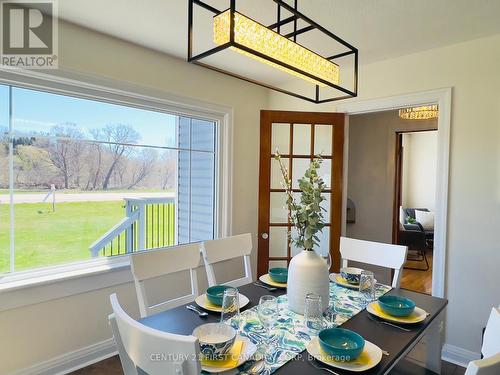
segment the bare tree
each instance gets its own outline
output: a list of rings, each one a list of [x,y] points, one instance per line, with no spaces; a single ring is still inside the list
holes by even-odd
[[[142,150],[139,154],[138,160],[137,167],[133,169],[132,174],[131,182],[127,188],[131,189],[137,185],[147,177],[152,170],[152,168],[157,159],[158,155],[156,150],[148,148]]]
[[[175,175],[176,167],[176,162],[173,156],[171,151],[167,151],[162,154],[161,161],[161,188],[164,190],[170,187],[173,187]]]
[[[102,186],[104,190],[108,189],[109,184],[111,177],[121,158],[128,155],[131,149],[130,145],[136,143],[140,138],[140,134],[129,125],[121,124],[114,125],[108,125],[102,129],[102,138],[107,142],[107,150],[111,155],[111,163],[106,174],[105,175]]]
[[[58,170],[63,180],[64,188],[68,189],[70,186],[70,178],[77,175],[77,180],[79,179],[80,167],[80,159],[85,145],[77,140],[84,138],[83,135],[76,125],[72,123],[66,123],[52,127],[50,134],[59,138],[55,142],[51,142],[49,149],[49,154],[51,162]]]

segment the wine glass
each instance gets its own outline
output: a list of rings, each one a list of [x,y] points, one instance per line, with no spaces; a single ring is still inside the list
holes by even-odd
[[[240,324],[239,294],[237,288],[230,287],[224,290],[222,306],[221,311],[221,322],[227,322],[231,320],[230,324],[236,328],[239,334],[240,328],[239,326]]]
[[[371,302],[375,299],[375,281],[373,272],[364,270],[361,273],[360,277],[359,290],[361,294],[364,299],[364,308]]]
[[[258,315],[260,320],[266,331],[265,347],[264,352],[266,370],[270,366],[269,345],[271,333],[271,329],[276,322],[278,317],[278,307],[277,298],[273,296],[269,295],[265,295],[260,298],[258,310]]]

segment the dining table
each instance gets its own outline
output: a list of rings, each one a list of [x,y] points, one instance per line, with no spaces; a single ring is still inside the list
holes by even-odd
[[[359,374],[370,375],[378,375],[387,374],[402,360],[408,356],[415,363],[430,370],[436,374],[440,374],[445,312],[448,300],[403,289],[386,287],[383,294],[403,296],[409,298],[415,302],[417,306],[426,311],[428,315],[422,323],[401,326],[403,329],[388,325],[375,318],[363,308],[341,323],[339,327],[348,329],[357,333],[367,340],[381,348],[385,353],[379,363],[374,367]],[[206,323],[220,321],[220,313],[208,311],[208,316],[202,317],[186,308],[187,304],[140,319],[141,323],[147,326],[161,331],[185,335],[190,335],[197,326]],[[310,356],[306,349],[291,355],[289,360],[272,370],[276,374],[328,374],[325,370],[316,367],[328,367]],[[251,283],[238,288],[239,292],[249,298],[249,302],[242,310],[242,314],[246,311],[252,311],[258,306],[260,297],[264,295],[273,295],[279,298],[286,298],[286,289],[276,289],[271,291],[255,284]],[[336,368],[330,368],[339,375],[354,374],[351,372]]]

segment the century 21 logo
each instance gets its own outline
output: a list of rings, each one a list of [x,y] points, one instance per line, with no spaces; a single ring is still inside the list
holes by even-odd
[[[11,0],[2,2],[2,53],[6,55],[48,55],[53,54],[53,32],[53,2],[20,2]]]

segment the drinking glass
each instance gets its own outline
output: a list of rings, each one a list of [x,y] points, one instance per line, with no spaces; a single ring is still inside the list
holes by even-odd
[[[271,329],[276,322],[278,317],[278,305],[277,298],[273,296],[269,295],[265,295],[260,298],[258,310],[258,315],[260,320],[266,331],[265,347],[264,352],[266,370],[270,366],[269,345],[271,334],[270,336]]]
[[[359,290],[361,294],[364,299],[364,308],[371,302],[375,299],[375,281],[373,272],[364,270],[361,273],[360,277]]]
[[[225,290],[223,295],[223,299],[221,311],[221,322],[227,322],[231,319],[230,323],[239,333],[240,329],[239,324],[240,326],[239,293],[237,288],[230,287]]]
[[[335,298],[330,298],[329,306],[328,307],[325,311],[323,315],[324,315],[325,323],[327,327],[328,328],[332,328],[336,327],[336,323],[335,323],[337,315],[337,312],[335,304]]]
[[[315,334],[320,331],[323,327],[323,317],[322,300],[321,296],[313,293],[308,293],[305,298],[305,302],[304,319],[305,325],[311,334]]]

